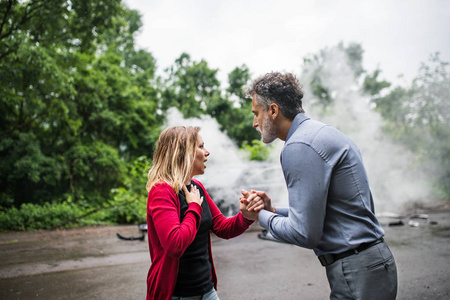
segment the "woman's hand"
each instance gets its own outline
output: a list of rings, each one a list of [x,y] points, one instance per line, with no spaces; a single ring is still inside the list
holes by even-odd
[[[264,192],[262,191],[258,191],[252,190],[249,192],[245,190],[241,190],[241,192],[244,197],[247,201],[247,210],[250,211],[256,211],[258,212],[263,209],[267,210],[271,212],[275,213],[275,207],[272,206],[270,197]]]
[[[201,207],[203,200],[203,196],[200,196],[200,192],[196,186],[191,184],[191,189],[190,193],[184,184],[182,187],[182,188],[185,194],[186,200],[186,201],[189,205],[191,202],[194,202],[200,205]]]
[[[243,197],[240,197],[240,209],[241,213],[246,219],[253,220],[257,220],[259,215],[259,212],[265,207],[263,199],[255,194],[252,194],[244,190],[242,190]]]
[[[244,197],[240,197],[240,201],[239,206],[241,214],[247,219],[250,220],[257,220],[259,215],[259,211],[254,211],[256,210],[250,211],[249,212],[248,207],[249,203],[248,200]]]

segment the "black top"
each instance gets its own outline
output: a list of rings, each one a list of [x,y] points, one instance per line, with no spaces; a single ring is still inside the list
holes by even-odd
[[[200,226],[195,238],[191,244],[186,250],[181,257],[179,267],[176,285],[173,295],[181,297],[202,295],[209,291],[214,285],[212,281],[211,274],[212,268],[209,259],[209,232],[212,225],[212,216],[203,189],[192,181],[191,184],[195,185],[200,192],[200,196],[203,196],[202,208],[203,210],[201,217]],[[180,218],[182,222],[188,206],[184,192],[180,191],[179,195],[181,212]],[[190,190],[190,185],[186,187]]]

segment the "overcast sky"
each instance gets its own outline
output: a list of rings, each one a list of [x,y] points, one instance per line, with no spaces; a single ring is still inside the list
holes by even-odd
[[[138,47],[146,49],[153,54],[157,61],[159,72],[174,63],[183,51],[189,53],[194,60],[205,59],[211,68],[218,68],[220,72],[220,79],[224,80],[229,72],[237,66],[244,64],[248,66],[254,77],[270,71],[289,71],[299,75],[304,57],[321,49],[334,46],[341,42],[347,45],[351,42],[360,43],[365,51],[363,63],[367,70],[372,71],[379,67],[382,71],[381,77],[397,84],[408,84],[416,76],[421,62],[427,62],[431,53],[440,52],[442,60],[450,62],[450,1],[446,0],[298,0],[284,0],[280,1],[268,0],[124,0],[128,7],[139,10],[143,17],[143,28],[137,38]],[[400,74],[404,75],[403,79],[397,79]]]

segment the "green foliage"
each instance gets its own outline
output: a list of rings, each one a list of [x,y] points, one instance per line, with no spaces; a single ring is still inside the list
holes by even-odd
[[[365,92],[373,96],[381,94],[380,93],[382,89],[389,88],[392,84],[388,82],[383,80],[384,81],[378,81],[378,76],[380,75],[381,71],[382,70],[376,69],[372,74],[368,74],[364,79],[363,86],[364,93]]]
[[[303,72],[305,74],[309,74],[308,78],[305,78],[305,84],[311,88],[312,94],[318,99],[314,101],[324,107],[330,105],[332,101],[331,93],[327,87],[323,84],[323,79],[326,74],[323,74],[324,66],[324,62],[325,50],[322,50],[319,55],[311,55],[304,58],[304,64],[305,68]]]
[[[38,0],[10,0],[0,2],[0,121],[0,207],[2,211],[2,229],[19,229],[49,228],[69,220],[72,225],[94,222],[141,222],[145,220],[145,177],[142,172],[149,163],[143,155],[151,155],[163,123],[166,109],[175,105],[187,118],[210,112],[238,144],[258,137],[252,126],[251,100],[245,98],[241,87],[249,81],[250,73],[245,66],[233,70],[229,76],[229,89],[221,91],[216,69],[210,69],[205,60],[195,62],[184,52],[167,72],[167,79],[155,78],[156,62],[151,53],[135,49],[134,36],[142,25],[140,13],[125,8],[120,1],[112,0],[87,1],[79,0],[48,1]]]
[[[209,101],[207,107],[207,113],[215,118],[220,125],[222,130],[226,132],[231,139],[235,141],[238,145],[242,145],[243,142],[250,143],[255,139],[259,139],[259,135],[253,127],[253,116],[251,112],[252,103],[252,99],[245,96],[244,90],[244,86],[248,84],[250,80],[250,72],[246,65],[242,65],[241,67],[237,67],[228,74],[228,80],[229,86],[226,90],[225,97],[218,97]]]
[[[338,71],[343,76],[353,75],[356,86],[361,75],[365,74],[361,89],[365,93],[371,95],[375,108],[381,115],[385,122],[384,131],[394,141],[405,146],[413,152],[415,161],[413,163],[421,169],[435,184],[434,197],[450,199],[450,167],[449,163],[450,151],[450,109],[446,100],[450,92],[450,81],[447,62],[442,62],[438,54],[432,55],[428,64],[422,64],[417,77],[410,87],[396,87],[389,90],[391,83],[378,79],[381,73],[379,69],[369,73],[362,69],[362,56],[363,52],[360,46],[356,44],[350,44],[347,48],[341,44],[336,47],[324,49],[318,53],[307,57],[302,75],[302,81],[306,86],[307,92],[311,92],[314,96],[311,102],[311,106],[316,106],[322,114],[327,114],[327,109],[333,101],[333,95],[339,80],[331,80],[330,70]],[[347,59],[347,65],[341,63]]]
[[[128,175],[124,182],[124,187],[113,189],[113,200],[111,204],[117,205],[111,210],[109,220],[118,223],[131,223],[138,224],[146,222],[146,192],[145,188],[147,181],[147,172],[151,161],[145,156],[137,158],[129,168]]]
[[[0,110],[0,207],[2,211],[2,229],[19,229],[49,228],[69,220],[72,225],[94,222],[143,222],[145,218],[145,177],[141,174],[148,162],[142,155],[151,155],[164,120],[164,111],[175,105],[187,118],[210,112],[239,145],[244,140],[251,141],[257,133],[251,126],[250,101],[243,96],[242,86],[251,78],[247,67],[237,68],[230,74],[230,87],[225,91],[221,91],[216,69],[210,69],[205,61],[192,61],[189,55],[184,53],[167,72],[167,80],[155,78],[156,62],[151,53],[135,49],[134,36],[142,24],[139,13],[125,8],[120,1],[111,0],[89,1],[75,0],[67,1],[10,0],[0,2]]]
[[[42,205],[27,203],[22,204],[19,209],[15,207],[12,207],[4,211],[0,211],[0,231],[13,230],[26,230],[51,229],[59,223],[67,219],[76,217],[83,214],[83,209],[71,202],[66,201],[61,203],[52,203],[46,202]],[[81,226],[98,224],[98,221],[93,219],[82,219],[78,224]]]
[[[355,79],[359,78],[365,71],[362,65],[363,59],[363,55],[364,51],[361,45],[357,43],[350,43],[346,48],[341,42],[338,46],[338,47],[344,50],[347,56],[347,63],[350,67],[354,73]]]
[[[6,0],[0,2],[0,152],[0,230],[30,230],[69,226],[111,223],[145,223],[146,209],[146,171],[168,108],[177,107],[185,117],[198,117],[206,113],[215,118],[224,132],[246,152],[251,160],[267,160],[271,148],[259,141],[259,135],[252,125],[251,100],[245,96],[243,88],[249,83],[252,74],[245,64],[228,73],[228,88],[221,89],[217,69],[211,69],[205,60],[193,61],[188,53],[183,53],[166,72],[165,77],[155,77],[156,61],[150,52],[135,49],[134,37],[142,25],[140,13],[123,7],[121,1],[111,0],[88,1],[80,0]],[[423,65],[418,76],[410,88],[393,88],[387,95],[379,96],[391,83],[378,79],[381,71],[377,70],[365,76],[362,89],[374,97],[376,108],[387,122],[385,130],[396,140],[406,145],[417,154],[417,159],[434,178],[441,196],[450,198],[450,144],[449,107],[445,100],[450,91],[448,64],[440,61],[439,56],[434,55],[429,65]],[[341,44],[331,49],[323,49],[317,54],[306,57],[302,82],[311,90],[315,102],[325,111],[333,101],[334,91],[328,80],[327,68],[346,62],[345,67],[356,82],[366,71],[362,68],[363,50],[361,46],[353,43],[346,46]],[[340,53],[338,61],[330,61],[334,50]]]
[[[436,193],[441,197],[450,198],[450,110],[447,99],[450,92],[450,79],[448,69],[448,63],[440,60],[438,53],[430,57],[429,64],[422,64],[418,75],[414,80],[410,88],[395,88],[386,96],[375,98],[376,108],[386,121],[385,131],[397,140],[406,145],[417,154],[417,160],[421,163],[422,169],[428,173],[435,183],[436,187]]]
[[[244,88],[249,82],[251,78],[250,72],[247,66],[245,64],[240,67],[237,67],[231,71],[228,75],[228,82],[229,86],[226,90],[229,95],[233,95],[237,97],[237,102],[241,105],[247,104],[252,102],[251,98],[246,97],[244,90]]]
[[[217,70],[210,69],[206,61],[202,60],[200,62],[192,61],[188,53],[183,53],[175,62],[175,64],[167,70],[169,77],[165,82],[162,94],[164,101],[162,104],[163,109],[167,109],[170,107],[176,107],[182,113],[184,117],[198,117],[205,113],[207,105],[211,101],[215,101],[220,95],[220,83],[217,77]]]
[[[270,145],[268,145],[264,144],[261,140],[253,140],[251,144],[244,142],[242,146],[243,151],[248,153],[249,157],[250,160],[255,161],[264,161],[268,159],[270,152]]]
[[[112,200],[105,203],[101,207],[93,208],[91,202],[81,201],[73,202],[71,196],[61,203],[53,202],[46,202],[43,204],[24,203],[19,208],[11,207],[0,211],[0,231],[15,230],[29,230],[61,228],[77,226],[82,226],[108,224],[136,224],[145,223],[146,219],[146,195],[145,191],[146,177],[146,171],[150,161],[144,156],[136,159],[129,167],[125,181],[125,187],[115,188],[112,192],[113,196]]]
[[[50,46],[61,46],[65,48],[77,49],[83,52],[92,51],[97,37],[103,33],[105,29],[110,28],[114,23],[111,17],[123,13],[120,1],[112,0],[87,1],[81,0],[61,1],[49,0],[28,0],[23,1],[13,0],[5,0],[0,2],[1,29],[0,34],[0,59],[4,59],[9,56],[13,59],[17,58],[17,53],[26,44],[50,48]]]
[[[309,87],[314,97],[315,98],[311,99],[313,104],[325,109],[333,103],[332,89],[327,82],[330,76],[327,70],[331,67],[346,65],[344,66],[351,71],[354,78],[357,79],[365,72],[362,65],[363,53],[364,52],[360,44],[355,43],[351,43],[347,46],[340,42],[338,45],[332,48],[326,48],[319,51],[319,53],[309,55],[304,58],[304,62],[302,76],[302,83]],[[341,54],[343,58],[335,61],[335,57],[340,57]]]
[[[215,118],[220,125],[221,129],[227,133],[229,137],[239,145],[245,141],[250,142],[254,139],[258,138],[258,134],[252,126],[251,99],[245,97],[243,87],[250,81],[250,72],[246,66],[236,67],[228,76],[229,85],[224,94],[220,88],[220,83],[217,77],[217,70],[210,69],[205,61],[196,62],[191,60],[189,54],[183,53],[175,62],[173,66],[167,70],[169,76],[163,85],[162,90],[162,109],[165,110],[171,107],[175,107],[182,112],[184,117],[198,117],[204,114],[208,114]]]
[[[0,110],[0,154],[0,205],[5,207],[16,206],[29,202],[42,204],[46,202],[61,201],[69,196],[76,202],[87,198],[94,207],[111,197],[111,188],[123,186],[128,164],[145,151],[151,154],[164,117],[158,112],[159,106],[158,92],[154,83],[155,61],[149,52],[134,50],[134,34],[141,24],[138,12],[126,10],[117,0],[94,1],[1,1],[0,8],[3,21],[0,34]]]

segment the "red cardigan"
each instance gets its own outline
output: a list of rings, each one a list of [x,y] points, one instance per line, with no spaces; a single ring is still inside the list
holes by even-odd
[[[158,182],[149,192],[147,204],[147,214],[148,238],[151,263],[147,279],[147,300],[154,299],[170,299],[176,284],[180,258],[186,249],[194,239],[200,224],[200,216],[202,212],[201,206],[196,203],[190,203],[182,223],[180,223],[180,207],[179,198],[171,187],[165,182]],[[212,217],[212,224],[211,231],[219,237],[227,239],[235,237],[243,233],[254,222],[244,218],[240,212],[233,217],[227,218],[222,214],[201,183],[194,179],[194,180],[205,192],[206,200],[210,209]],[[211,240],[209,237],[209,257],[212,267],[212,272],[211,276],[214,283],[215,290],[217,288],[217,279],[213,262],[211,247]]]

